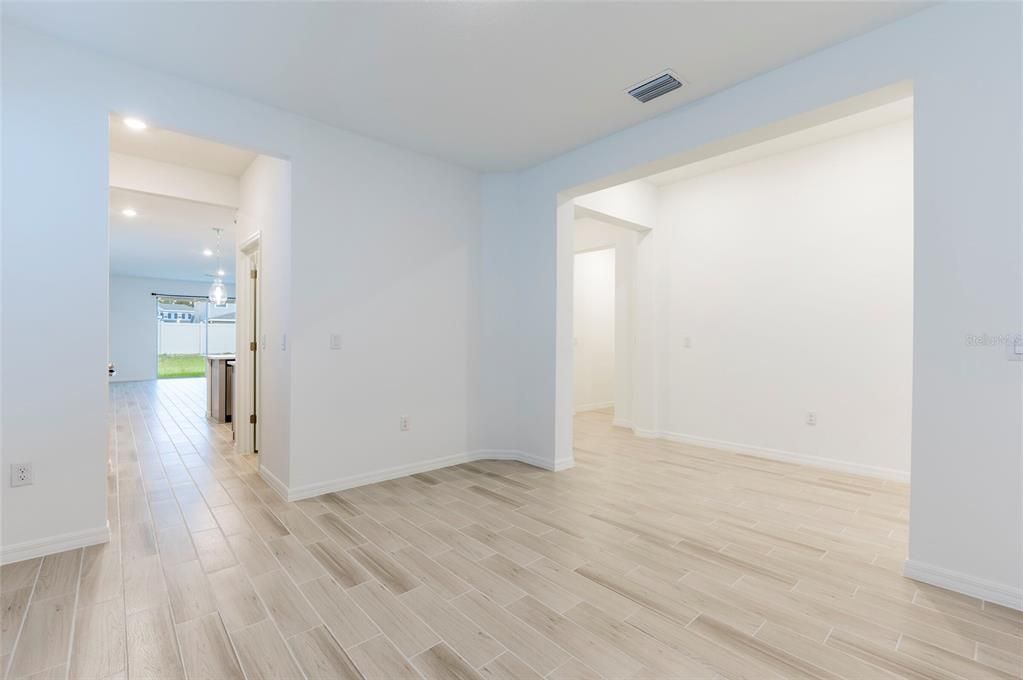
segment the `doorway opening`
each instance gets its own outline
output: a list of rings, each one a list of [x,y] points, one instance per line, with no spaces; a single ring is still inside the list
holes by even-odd
[[[255,152],[153,126],[134,118],[113,114],[109,118],[109,237],[110,259],[109,312],[109,350],[112,390],[145,390],[158,401],[164,401],[218,430],[217,439],[242,440],[241,452],[255,452],[259,401],[257,375],[258,300],[248,279],[254,260],[238,248],[260,230],[244,213],[246,199],[254,200],[245,190],[245,177],[262,156]]]
[[[559,342],[558,364],[573,367],[572,382],[558,381],[558,441],[590,454],[600,442],[614,450],[643,449],[637,437],[805,464],[863,476],[908,483],[910,467],[913,307],[913,99],[907,93],[854,113],[668,167],[664,167],[573,197],[559,213],[559,269],[572,268],[570,292],[559,291],[558,338],[572,331],[570,343]],[[613,292],[609,297],[608,268],[613,268]]]

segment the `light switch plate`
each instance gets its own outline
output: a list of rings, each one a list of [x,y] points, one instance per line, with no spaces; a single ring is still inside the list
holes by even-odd
[[[330,350],[337,350],[341,349],[342,345],[342,340],[341,335],[337,334],[331,334],[329,340]]]

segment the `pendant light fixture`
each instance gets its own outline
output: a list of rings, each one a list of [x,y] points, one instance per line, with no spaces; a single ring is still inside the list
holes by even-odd
[[[226,305],[227,299],[227,290],[222,278],[223,270],[221,267],[221,244],[222,228],[216,228],[212,229],[217,233],[217,245],[216,249],[217,265],[217,273],[209,290],[208,298],[211,303],[218,306]]]

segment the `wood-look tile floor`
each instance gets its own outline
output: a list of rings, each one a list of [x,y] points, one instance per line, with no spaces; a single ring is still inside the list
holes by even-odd
[[[515,463],[482,461],[293,503],[283,502],[254,472],[255,459],[234,454],[228,429],[205,421],[203,381],[180,380],[112,386],[110,511],[112,542],[2,567],[2,661],[8,678],[407,678],[580,679],[603,678],[1017,678],[1023,675],[1023,613],[911,582],[900,575],[906,542],[907,488],[903,485],[633,437],[598,412],[577,417],[576,468],[555,474]]]

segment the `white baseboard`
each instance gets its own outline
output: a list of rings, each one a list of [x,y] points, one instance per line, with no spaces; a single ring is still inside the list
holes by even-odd
[[[632,429],[632,422],[624,419],[613,418],[612,425],[616,427],[620,427],[630,429]]]
[[[74,549],[108,542],[110,538],[109,523],[105,523],[103,526],[90,529],[62,534],[44,539],[24,542],[0,547],[0,564],[7,564]]]
[[[614,407],[614,401],[610,401],[608,402],[594,403],[578,405],[574,409],[576,413],[605,409]]]
[[[690,435],[668,432],[634,431],[639,437],[657,437],[676,442],[770,459],[877,478],[886,479],[908,483],[910,479],[909,472],[890,468],[862,464],[805,454]]]
[[[289,490],[287,486],[264,466],[260,463],[258,471],[259,476],[285,500],[299,500],[289,498]]]
[[[908,578],[1015,609],[1023,611],[1023,589],[1010,586],[974,577],[963,573],[909,559],[905,561],[903,573]]]
[[[520,451],[508,450],[479,450],[465,453],[441,457],[406,465],[392,467],[366,473],[290,488],[261,466],[259,475],[285,499],[290,502],[320,495],[398,478],[460,464],[482,460],[513,460],[544,469],[558,471],[572,467],[574,463],[573,459],[549,460]]]

